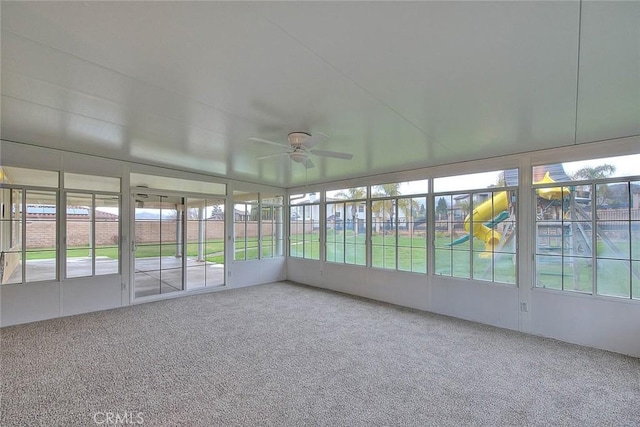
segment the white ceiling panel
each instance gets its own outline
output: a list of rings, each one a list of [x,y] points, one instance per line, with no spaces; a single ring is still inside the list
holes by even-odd
[[[430,139],[462,153],[471,145],[479,148],[468,153],[476,157],[479,150],[491,155],[522,150],[520,144],[536,149],[572,143],[574,135],[579,2],[418,2],[340,3],[329,8],[320,2],[265,7],[269,18],[347,77],[423,131]],[[365,25],[360,25],[363,16],[367,17]]]
[[[637,6],[582,4],[583,23],[580,28],[580,2],[559,2],[2,2],[2,139],[286,187],[560,146],[576,143],[576,97],[579,101],[578,141],[625,136],[638,132],[633,90],[638,90]],[[277,147],[247,141],[252,136],[284,143],[291,131],[321,132],[331,136],[319,149],[354,153],[353,160],[314,158],[317,167],[307,170],[285,158],[255,159],[279,151]],[[578,36],[582,31],[580,70],[578,75]],[[609,74],[600,57],[617,66]]]
[[[578,99],[577,143],[590,142],[622,137],[640,135],[640,1],[604,2],[589,2],[582,3],[582,35],[580,49],[580,89]]]

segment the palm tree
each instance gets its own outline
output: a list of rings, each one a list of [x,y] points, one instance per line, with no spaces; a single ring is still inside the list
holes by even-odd
[[[572,176],[572,180],[594,180],[607,178],[614,174],[616,170],[616,166],[609,164],[604,164],[594,167],[590,166],[586,166],[576,171]],[[600,205],[608,198],[610,193],[607,184],[602,184],[597,186],[598,190],[596,204]],[[580,193],[583,193],[584,189],[581,189]]]
[[[359,200],[366,199],[366,187],[354,187],[346,190],[346,192],[341,192],[336,194],[336,197],[349,200]],[[357,236],[358,234],[358,217],[357,219],[358,208],[361,202],[357,201],[358,202],[350,202],[345,204],[345,210],[350,207],[354,234]],[[348,213],[345,212],[345,218]]]
[[[383,199],[372,202],[372,212],[376,212],[376,231],[378,234],[381,220],[384,221],[385,212],[389,212],[391,224],[393,224],[394,218],[394,200],[388,199]],[[390,183],[388,184],[382,184],[375,187],[376,191],[373,197],[391,197],[400,195],[399,188],[400,183]]]

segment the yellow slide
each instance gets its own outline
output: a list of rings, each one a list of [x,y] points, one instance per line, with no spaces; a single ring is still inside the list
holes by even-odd
[[[568,188],[556,187],[550,188],[541,188],[537,190],[538,196],[547,200],[560,200],[569,195],[570,192]],[[547,183],[552,183],[556,182],[550,177],[548,170],[540,181],[534,182],[534,184]]]
[[[493,199],[489,199],[482,203],[469,215],[465,218],[464,229],[469,234],[471,221],[473,221],[474,227],[473,235],[477,238],[485,242],[486,251],[492,251],[495,246],[499,243],[502,237],[501,233],[492,228],[493,224],[501,221],[502,219],[492,220],[497,216],[508,210],[508,199],[507,192],[503,191],[495,195]],[[565,187],[551,187],[549,188],[542,188],[537,190],[538,196],[547,200],[561,200],[570,193],[569,189]],[[540,181],[535,182],[535,184],[544,183],[551,183],[555,182],[550,176],[548,170]],[[458,240],[461,244],[462,239],[458,239],[457,244]]]
[[[496,214],[508,210],[508,203],[507,192],[504,191],[496,194],[493,198],[487,200],[474,209],[472,213],[466,217],[464,224],[464,229],[468,234],[470,231],[470,224],[473,220],[473,235],[485,242],[485,247],[487,251],[491,251],[500,241],[502,237],[501,233],[483,223],[491,220]]]

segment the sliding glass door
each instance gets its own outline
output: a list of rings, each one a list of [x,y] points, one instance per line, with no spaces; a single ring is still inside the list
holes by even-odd
[[[134,299],[186,290],[191,290],[224,285],[225,281],[225,229],[224,198],[186,197],[167,195],[145,191],[145,193],[133,193],[132,198],[135,208],[134,230],[135,240],[133,247],[132,264],[134,268]]]
[[[183,228],[184,198],[177,196],[169,196],[145,193],[138,193],[133,195],[135,206],[135,240],[133,249],[134,283],[135,298],[174,292],[183,290]]]
[[[187,290],[224,285],[224,262],[225,258],[224,251],[225,242],[224,235],[224,199],[193,198],[189,197],[186,204],[186,267],[186,286]]]

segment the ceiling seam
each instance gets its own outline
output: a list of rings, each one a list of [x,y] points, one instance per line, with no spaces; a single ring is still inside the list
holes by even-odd
[[[582,0],[579,1],[578,22],[577,45],[577,58],[576,81],[576,88],[575,111],[574,134],[574,145],[578,145],[578,124],[579,102],[579,92],[580,86],[579,82],[580,78],[580,67],[581,45],[582,16]]]
[[[117,74],[136,81],[141,82],[153,88],[159,89],[178,96],[179,97],[229,115],[251,123],[248,118],[212,105],[206,103],[197,99],[187,96],[172,89],[165,88],[160,85],[138,78],[88,59],[79,56],[55,47],[47,45],[41,42],[17,33],[13,31],[2,28],[1,30],[22,39],[27,40],[40,46],[60,53],[71,57],[83,62],[91,64],[100,68]]]
[[[263,16],[265,20],[277,28],[294,41],[318,58],[341,76],[350,82],[361,90],[374,100],[389,110],[416,129],[425,136],[446,150],[449,149],[436,138],[407,118],[394,108],[381,100],[368,90],[347,75],[322,56],[316,52],[296,37],[281,26],[268,18]]]
[[[66,90],[70,92],[111,104],[117,107],[120,106],[124,106],[131,110],[131,103],[121,103],[96,95],[77,90],[63,85],[46,80],[34,77],[26,74],[10,71],[8,72],[26,76],[32,80],[44,83],[59,88]],[[107,120],[86,115],[87,114],[78,113],[50,106],[37,102],[18,97],[4,93],[3,96],[46,107],[63,112],[80,116],[119,126],[130,127],[127,125],[114,122]],[[189,128],[193,128],[221,136],[226,136],[218,131],[208,129],[197,125],[193,125],[183,120],[152,112],[147,109],[141,109],[143,113],[158,117],[166,120],[170,120],[187,125]]]

